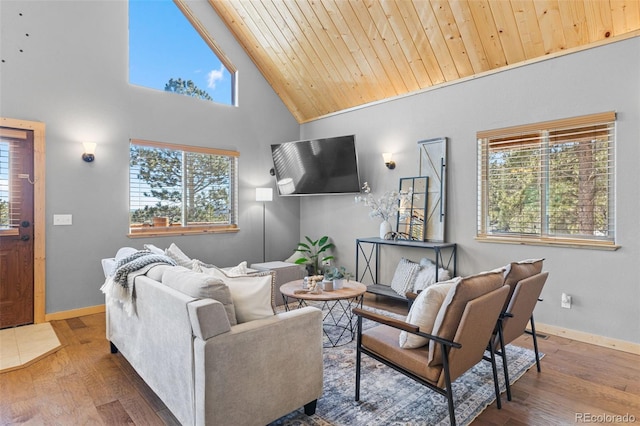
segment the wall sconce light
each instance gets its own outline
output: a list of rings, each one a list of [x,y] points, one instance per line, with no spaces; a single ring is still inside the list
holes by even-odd
[[[95,158],[95,155],[96,143],[88,142],[83,142],[84,149],[84,153],[82,155],[82,159],[86,162],[93,162]]]
[[[384,153],[382,154],[385,165],[388,169],[393,169],[396,167],[396,163],[393,161],[392,160],[392,153]]]

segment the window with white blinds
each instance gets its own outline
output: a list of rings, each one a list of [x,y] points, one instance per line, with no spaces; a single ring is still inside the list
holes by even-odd
[[[18,219],[18,215],[12,215],[10,208],[11,195],[10,176],[10,159],[9,155],[10,151],[10,145],[8,140],[0,139],[0,229],[7,229],[19,226],[16,219]]]
[[[237,231],[237,188],[238,152],[232,151],[186,146],[139,140],[130,140],[130,234],[173,234],[211,232],[230,232]]]
[[[611,246],[615,245],[615,112],[609,112],[560,120],[488,131],[478,132],[478,238],[537,243]]]

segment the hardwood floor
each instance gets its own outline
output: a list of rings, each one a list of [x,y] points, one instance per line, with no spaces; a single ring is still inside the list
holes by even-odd
[[[160,400],[138,376],[120,354],[111,355],[105,335],[104,313],[51,322],[64,347],[53,354],[23,369],[0,374],[0,424],[65,425],[90,424],[121,425],[125,424],[148,425],[178,425],[177,421]],[[577,415],[586,421],[587,416],[633,416],[636,423],[640,423],[640,356],[552,336],[547,339],[539,339],[540,350],[546,354],[542,361],[542,373],[537,373],[535,367],[530,370],[512,386],[513,401],[509,402],[503,397],[503,408],[499,411],[493,403],[474,421],[473,425],[551,425],[580,423]],[[399,313],[406,313],[406,304],[368,295],[365,304]],[[516,343],[521,346],[532,348],[530,337],[522,337]],[[624,423],[624,419],[611,417],[599,423]]]

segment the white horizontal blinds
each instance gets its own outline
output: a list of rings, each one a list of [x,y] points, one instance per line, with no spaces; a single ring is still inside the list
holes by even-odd
[[[181,151],[132,144],[130,150],[130,225],[135,226],[152,226],[157,227],[168,226],[173,223],[181,224],[182,220],[182,183],[181,179],[182,155]]]
[[[205,154],[201,153],[185,152],[186,166],[186,172],[184,176],[185,187],[184,192],[185,196],[184,205],[187,216],[186,223],[200,225],[223,224],[231,224],[231,213],[233,205],[232,197],[233,193],[232,177],[234,170],[235,158],[233,157]]]
[[[511,128],[478,132],[478,151],[479,165],[478,236],[500,235],[549,239],[603,240],[613,242],[615,233],[614,168],[615,114],[612,112]]]
[[[6,229],[15,226],[16,224],[12,222],[10,209],[11,193],[9,181],[10,179],[10,158],[9,160],[10,145],[8,140],[0,139],[0,229]]]
[[[493,234],[499,233],[540,236],[541,232],[541,215],[542,199],[541,188],[542,172],[541,168],[542,148],[540,135],[530,133],[502,137],[489,138],[483,160],[486,165],[487,183],[487,195],[486,228],[487,232]]]
[[[18,229],[22,214],[23,203],[21,187],[22,184],[21,179],[30,179],[31,177],[22,170],[23,158],[20,157],[18,146],[23,141],[3,137],[0,141],[0,230],[5,229]],[[26,177],[19,177],[24,173]]]
[[[612,240],[615,234],[614,213],[614,138],[615,134],[614,121],[587,126],[575,127],[567,129],[551,129],[548,133],[549,194],[548,219],[549,235]]]
[[[164,143],[138,140],[132,140],[130,147],[130,226],[134,228],[149,227],[158,228],[194,226],[198,227],[218,225],[235,225],[237,212],[237,160],[239,152],[199,147],[190,147]]]

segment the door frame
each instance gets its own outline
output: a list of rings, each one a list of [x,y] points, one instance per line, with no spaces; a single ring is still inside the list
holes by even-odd
[[[34,273],[34,324],[45,322],[46,306],[46,276],[45,227],[46,223],[45,216],[45,123],[0,117],[0,127],[5,127],[33,131],[34,147],[34,219],[33,223],[34,229],[34,257],[33,261]]]

